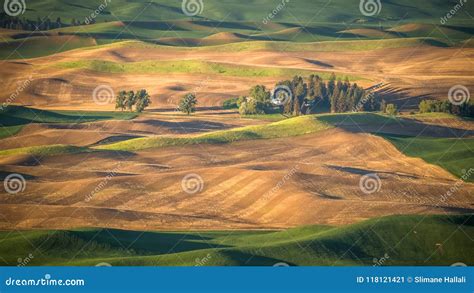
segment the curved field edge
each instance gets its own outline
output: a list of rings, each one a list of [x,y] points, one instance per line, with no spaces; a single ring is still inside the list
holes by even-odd
[[[96,147],[96,149],[105,150],[130,151],[134,151],[171,146],[189,145],[205,143],[211,144],[228,143],[245,140],[262,139],[269,139],[296,136],[313,133],[332,128],[330,124],[319,121],[312,116],[302,116],[263,125],[249,126],[227,130],[211,132],[194,136],[182,137],[167,137],[163,136],[133,139],[113,144]]]
[[[159,61],[117,62],[97,60],[81,60],[79,61],[70,61],[53,64],[46,66],[60,69],[83,70],[87,70],[104,73],[158,73],[167,74],[174,73],[211,74],[228,76],[251,77],[281,77],[297,75],[302,75],[317,74],[324,79],[328,79],[331,74],[327,72],[320,72],[312,70],[288,68],[240,65],[222,63],[191,60]],[[338,75],[343,79],[348,78],[353,81],[368,80],[360,76],[344,74]]]
[[[155,136],[130,139],[115,143],[91,147],[79,147],[68,145],[37,146],[4,150],[0,151],[0,156],[23,155],[39,155],[43,156],[100,151],[134,152],[165,147],[205,144],[221,144],[249,140],[285,138],[315,133],[337,127],[344,124],[363,125],[387,125],[397,123],[398,118],[372,113],[353,113],[349,114],[325,114],[301,116],[262,125],[249,126],[189,136]],[[401,152],[408,156],[421,158],[431,164],[438,165],[457,177],[469,182],[473,182],[474,178],[470,176],[465,178],[462,176],[474,166],[474,138],[461,138],[457,139],[447,138],[417,137],[406,137],[374,133],[393,144]]]
[[[474,172],[474,138],[442,138],[420,137],[408,137],[388,135],[381,136],[389,141],[401,152],[408,156],[421,158],[427,162],[441,167],[457,177],[469,182],[474,182],[474,177],[472,173]]]
[[[93,266],[104,262],[116,266],[147,266],[151,265],[166,266],[207,266],[250,265],[269,266],[282,262],[292,265],[308,266],[313,265],[374,265],[382,259],[385,266],[404,265],[437,265],[446,266],[460,262],[470,265],[474,264],[474,255],[470,253],[474,240],[468,235],[474,235],[474,220],[472,213],[467,215],[393,216],[371,219],[355,224],[341,227],[321,226],[300,227],[281,231],[225,231],[173,232],[129,231],[110,229],[94,229],[67,231],[12,231],[0,232],[0,255],[5,265],[18,265],[18,259],[32,255],[30,265],[68,265]]]
[[[196,47],[177,45],[170,45],[162,44],[158,41],[141,41],[117,39],[93,38],[88,35],[84,36],[72,34],[64,34],[59,36],[39,37],[33,37],[26,39],[18,39],[6,42],[0,42],[2,46],[0,49],[0,58],[6,60],[12,60],[28,58],[38,58],[66,52],[101,49],[108,48],[141,48],[165,50],[180,51],[186,51],[193,50],[199,52],[204,52],[208,51],[217,52],[273,51],[310,52],[332,52],[355,51],[366,51],[382,49],[388,49],[405,48],[425,46],[440,47],[447,47],[451,46],[441,39],[416,37],[412,38],[379,39],[373,40],[351,40],[308,42],[272,41],[239,41],[239,42],[214,45],[206,45],[204,41],[202,46]],[[460,45],[465,47],[470,44],[466,41]],[[197,38],[195,42],[202,43],[198,40],[206,40]],[[133,35],[129,38],[133,39]]]

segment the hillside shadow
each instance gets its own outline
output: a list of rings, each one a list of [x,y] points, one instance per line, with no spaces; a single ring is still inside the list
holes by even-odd
[[[142,120],[140,121],[136,121],[135,123],[158,127],[162,128],[166,128],[174,132],[179,133],[194,133],[220,130],[229,129],[236,126],[217,122],[204,121],[196,120],[177,122],[160,120]]]
[[[66,232],[73,236],[86,241],[93,241],[103,245],[109,246],[115,249],[123,249],[132,250],[141,254],[147,255],[166,254],[183,252],[203,249],[216,248],[226,248],[231,247],[208,242],[214,239],[213,237],[194,234],[174,232],[165,233],[163,232],[153,232],[131,231],[115,229],[103,229],[98,232],[97,230],[75,231]]]
[[[375,174],[381,175],[383,174],[396,176],[408,178],[413,179],[419,179],[419,177],[411,175],[396,173],[398,172],[389,172],[376,170],[357,168],[349,167],[345,167],[333,165],[325,165],[327,168],[352,174],[359,175],[365,175],[372,174],[377,173]]]

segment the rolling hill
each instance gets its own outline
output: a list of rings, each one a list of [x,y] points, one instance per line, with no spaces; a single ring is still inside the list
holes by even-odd
[[[300,266],[319,265],[325,266],[338,265],[388,266],[399,265],[429,265],[448,266],[454,263],[474,264],[474,257],[470,251],[474,241],[468,235],[474,234],[474,224],[472,215],[460,215],[458,216],[395,216],[374,219],[344,227],[318,226],[309,226],[279,231],[223,231],[171,232],[129,231],[109,229],[95,229],[64,231],[28,231],[0,232],[2,264],[13,266],[23,262],[23,258],[28,258],[28,265],[69,265],[90,266],[101,265],[124,266],[229,266],[255,266],[296,265]],[[461,231],[459,225],[464,225]]]

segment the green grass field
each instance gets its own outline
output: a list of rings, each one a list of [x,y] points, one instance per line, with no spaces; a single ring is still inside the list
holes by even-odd
[[[179,266],[226,266],[230,265],[271,266],[282,262],[292,265],[304,266],[313,265],[359,265],[370,266],[380,262],[383,257],[384,266],[405,265],[435,265],[448,266],[459,261],[469,265],[474,265],[474,256],[471,252],[474,241],[467,235],[474,235],[474,218],[470,215],[444,216],[392,216],[373,219],[342,227],[320,226],[309,226],[280,231],[161,232],[143,231],[128,231],[109,229],[92,229],[69,231],[22,231],[0,232],[0,252],[2,265],[16,266],[19,260],[31,256],[28,265],[75,265],[92,266],[102,263],[108,263],[114,266],[136,265]],[[457,228],[463,224],[463,231]]]
[[[81,61],[63,62],[52,66],[63,69],[83,69],[106,73],[135,73],[139,74],[152,73],[160,73],[164,74],[177,73],[200,74],[212,74],[228,76],[251,77],[288,77],[296,75],[305,75],[316,74],[325,79],[330,78],[330,73],[326,72],[316,72],[309,70],[305,70],[282,68],[261,67],[253,66],[237,65],[218,63],[191,60],[175,61],[149,61],[120,63],[108,61],[90,60],[85,60]],[[357,76],[347,75],[341,75],[342,80],[347,77],[352,81],[362,80],[363,78]]]
[[[304,0],[296,2],[289,1],[285,6],[272,20],[280,22],[297,23],[319,23],[324,22],[328,23],[343,22],[350,23],[362,20],[376,24],[380,21],[396,23],[403,23],[416,21],[431,23],[439,23],[440,11],[446,12],[452,9],[453,3],[448,1],[430,1],[429,3],[404,0],[383,3],[383,8],[378,16],[372,17],[366,17],[360,13],[358,1],[349,2],[341,0],[328,2],[324,0]],[[181,20],[192,19],[182,12],[181,1],[163,0],[158,3],[141,0],[130,1],[124,0],[117,0],[109,3],[104,11],[96,18],[97,22],[123,20],[147,21],[166,20]],[[231,22],[262,22],[263,18],[274,10],[280,2],[276,2],[268,0],[249,0],[245,2],[222,1],[216,0],[206,0],[201,14],[193,18],[199,20],[225,20]],[[66,22],[81,15],[85,18],[102,3],[92,0],[85,0],[79,5],[61,0],[46,0],[28,2],[28,8],[24,15],[26,18],[33,19],[50,15],[54,19],[59,16]],[[466,15],[459,15],[449,24],[468,23],[471,19]],[[467,2],[464,9],[472,12],[472,3]]]
[[[195,136],[183,137],[155,137],[131,139],[126,141],[97,147],[97,149],[105,150],[128,151],[137,151],[147,149],[171,146],[188,145],[206,143],[216,144],[217,143],[229,143],[237,141],[257,139],[268,139],[302,135],[316,132],[331,128],[331,126],[317,120],[312,116],[303,116],[262,125],[244,127],[201,134]]]
[[[23,125],[29,123],[79,123],[92,122],[106,120],[127,120],[135,118],[138,114],[129,112],[121,112],[89,111],[51,111],[19,106],[11,105],[1,111],[0,122],[0,126],[6,126]]]
[[[0,111],[0,139],[17,134],[21,130],[24,125],[31,123],[80,123],[110,120],[128,120],[137,117],[137,113],[124,112],[82,111],[50,111],[20,106],[11,105]]]
[[[463,171],[467,171],[474,166],[474,138],[459,138],[461,139],[446,138],[412,137],[383,136],[388,140],[394,144],[400,151],[409,156],[422,158],[427,162],[441,167],[460,178],[463,174]],[[474,177],[468,177],[466,181],[474,182]]]

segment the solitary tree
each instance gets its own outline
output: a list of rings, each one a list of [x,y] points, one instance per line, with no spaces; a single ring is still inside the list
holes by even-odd
[[[197,100],[195,95],[191,93],[188,93],[182,98],[179,104],[179,110],[182,112],[187,114],[188,116],[191,113],[195,112],[196,108]]]
[[[393,116],[397,115],[398,111],[396,105],[392,104],[388,104],[385,109],[386,113],[392,116]]]
[[[122,112],[126,107],[127,94],[126,91],[120,91],[116,97],[116,100],[115,109],[121,109]]]
[[[150,96],[149,95],[145,89],[141,89],[141,90],[137,92],[136,97],[136,110],[137,112],[141,112],[151,104]]]

